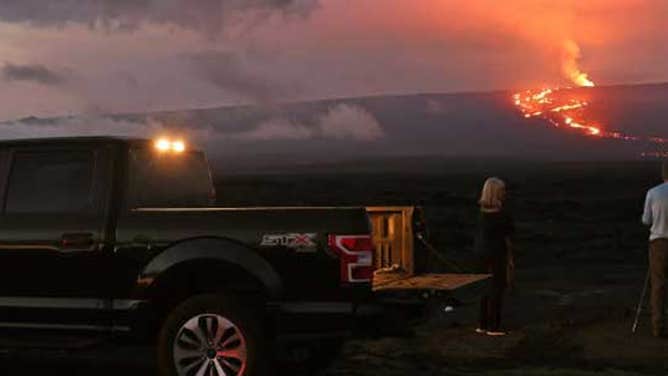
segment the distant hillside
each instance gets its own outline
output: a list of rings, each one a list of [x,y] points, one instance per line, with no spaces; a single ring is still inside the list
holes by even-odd
[[[150,136],[160,133],[180,134],[205,148],[216,162],[229,167],[304,164],[398,157],[486,157],[491,156],[518,159],[576,160],[609,159],[636,159],[647,145],[592,138],[550,127],[540,120],[526,120],[515,111],[508,92],[489,93],[429,94],[337,99],[276,105],[228,107],[143,114],[88,116],[45,119],[28,118],[2,124],[2,137],[24,137],[78,134],[116,134]],[[608,128],[636,134],[668,137],[668,84],[600,87],[589,89],[577,89],[577,93],[591,101],[591,115]]]

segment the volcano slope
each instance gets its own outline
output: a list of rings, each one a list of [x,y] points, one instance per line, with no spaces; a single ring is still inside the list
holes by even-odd
[[[76,116],[44,119],[32,117],[0,123],[0,138],[87,134],[114,134],[151,137],[161,134],[177,134],[205,149],[212,161],[220,170],[242,172],[262,166],[286,165],[291,167],[312,163],[339,162],[360,159],[417,156],[484,158],[501,157],[527,160],[576,161],[639,159],[644,152],[664,151],[666,145],[647,144],[646,137],[668,137],[665,120],[668,116],[668,84],[615,86],[561,90],[554,97],[565,103],[572,97],[587,103],[584,114],[573,113],[574,121],[585,119],[609,134],[616,132],[641,138],[640,142],[591,136],[581,130],[555,126],[541,117],[525,118],[523,113],[515,106],[512,92],[441,94],[426,94],[348,98],[306,102],[157,112],[144,114]]]

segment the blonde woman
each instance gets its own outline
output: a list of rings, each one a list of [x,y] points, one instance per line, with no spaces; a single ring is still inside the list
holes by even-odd
[[[491,286],[481,299],[479,326],[476,332],[494,336],[499,336],[507,334],[501,328],[501,316],[504,292],[511,282],[514,268],[514,260],[512,250],[511,237],[514,232],[514,223],[504,207],[506,196],[506,184],[500,179],[492,177],[485,181],[479,202],[480,208],[480,216],[475,244],[475,250],[479,257],[481,272],[492,274]]]

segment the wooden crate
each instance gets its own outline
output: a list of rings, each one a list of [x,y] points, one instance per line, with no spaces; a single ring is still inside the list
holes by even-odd
[[[376,269],[389,268],[397,266],[404,272],[410,274],[414,274],[414,257],[413,252],[414,246],[413,221],[414,207],[366,207],[372,226],[373,241],[376,247],[375,262]]]
[[[376,248],[375,261],[376,272],[373,281],[373,290],[378,293],[385,294],[408,293],[412,294],[425,292],[442,291],[462,302],[471,302],[478,299],[488,286],[490,275],[484,274],[466,274],[460,273],[438,274],[426,274],[416,273],[415,267],[414,220],[421,222],[421,213],[418,207],[366,207],[372,227],[373,240]]]

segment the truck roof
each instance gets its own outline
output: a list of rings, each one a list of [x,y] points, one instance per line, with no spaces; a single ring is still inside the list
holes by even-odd
[[[0,141],[0,147],[4,146],[25,145],[53,144],[72,143],[98,143],[113,142],[137,145],[144,145],[150,143],[149,139],[138,138],[134,137],[108,136],[75,136],[73,137],[59,137],[37,138],[13,139]]]

